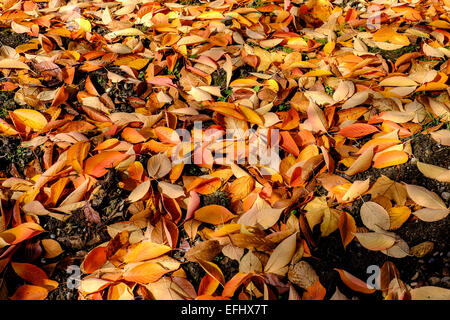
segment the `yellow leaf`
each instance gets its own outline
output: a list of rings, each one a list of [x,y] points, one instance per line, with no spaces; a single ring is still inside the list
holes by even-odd
[[[12,112],[19,118],[20,122],[21,121],[27,126],[31,128],[36,130],[40,130],[44,128],[47,124],[48,123],[46,118],[39,112],[35,110],[29,109],[17,109]]]
[[[126,64],[127,66],[137,70],[139,70],[145,67],[147,64],[149,60],[150,59],[139,58],[141,59],[134,59]]]
[[[209,12],[205,12],[197,16],[197,18],[202,19],[224,19],[224,18],[223,14],[217,11],[207,11]]]
[[[325,76],[334,74],[331,71],[319,69],[317,70],[310,71],[303,75],[303,76],[308,77]]]
[[[407,36],[398,33],[391,28],[389,27],[383,27],[373,34],[373,39],[374,41],[385,42],[389,42],[393,44],[403,45],[406,46],[410,44],[410,42]]]
[[[244,106],[240,105],[238,106],[240,110],[244,115],[250,123],[254,123],[260,126],[263,126],[264,124],[264,123],[260,116],[253,110]]]
[[[86,32],[91,32],[91,25],[90,21],[83,18],[76,18],[75,20],[78,25],[80,30],[82,30]]]
[[[411,211],[408,207],[404,206],[400,206],[398,207],[393,207],[388,210],[388,211],[390,218],[390,230],[395,230],[399,228],[403,223],[407,221],[410,216],[411,212]]]
[[[334,39],[333,41],[329,42],[323,47],[323,51],[327,54],[330,55],[335,48],[336,43],[335,43]]]

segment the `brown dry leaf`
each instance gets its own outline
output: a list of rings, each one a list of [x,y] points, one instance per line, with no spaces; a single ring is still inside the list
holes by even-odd
[[[383,175],[372,185],[372,186],[367,193],[372,195],[372,199],[376,199],[379,196],[384,196],[402,206],[406,203],[407,193],[405,185],[394,181]]]
[[[149,190],[151,185],[150,180],[147,180],[138,185],[129,195],[127,200],[131,202],[135,202],[142,199],[147,193]]]
[[[415,246],[410,249],[410,254],[416,256],[414,257],[422,258],[433,251],[434,247],[434,243],[430,241],[425,241]]]
[[[219,241],[215,240],[207,240],[198,243],[192,247],[186,252],[185,256],[187,260],[196,262],[199,259],[206,261],[210,261],[214,259],[222,250],[222,246],[220,245]]]
[[[450,289],[432,286],[422,286],[424,287],[415,288],[410,291],[412,301],[413,300],[450,300]]]
[[[370,201],[365,203],[361,206],[360,213],[361,219],[365,226],[371,230],[375,231],[380,229],[387,230],[390,228],[390,217],[388,213],[382,206],[374,202]]]
[[[370,232],[368,233],[355,233],[355,236],[361,244],[364,247],[370,250],[376,251],[388,249],[392,247],[396,241],[394,237],[382,233],[376,232]]]
[[[154,156],[153,156],[148,160],[147,165],[147,169],[149,176],[150,176],[156,179],[159,179],[165,176],[171,171],[172,167],[171,161],[169,159],[165,154],[160,153]]]
[[[295,284],[301,288],[306,289],[312,285],[318,278],[318,276],[314,269],[305,261],[301,261],[289,267],[288,278],[291,282]]]
[[[433,222],[441,220],[446,218],[448,215],[450,211],[449,209],[438,209],[422,208],[412,213],[421,220],[428,222]]]
[[[413,201],[419,205],[427,208],[432,209],[448,210],[445,204],[439,196],[435,193],[423,187],[409,184],[405,184],[408,195]]]
[[[447,146],[450,146],[450,131],[448,130],[439,130],[437,131],[431,132],[430,135],[434,140],[440,144]]]
[[[261,261],[250,249],[241,259],[239,265],[239,272],[243,273],[247,273],[251,272],[260,273],[263,271],[263,266]]]
[[[368,169],[371,165],[372,160],[374,153],[374,148],[372,147],[373,148],[369,148],[362,153],[344,173],[351,176],[364,171]]]
[[[450,170],[443,168],[434,165],[428,164],[418,161],[417,166],[420,172],[425,176],[432,179],[439,180],[437,181],[443,182],[450,183]]]
[[[342,201],[352,201],[356,199],[358,197],[362,195],[369,189],[370,183],[370,178],[367,179],[363,181],[358,180],[353,182],[351,186],[344,195],[342,199]]]
[[[288,270],[287,265],[289,264],[295,252],[296,248],[296,243],[297,233],[294,233],[287,238],[282,241],[274,250],[270,256],[268,261],[264,268],[264,272],[269,273],[273,273],[281,275],[287,274]]]
[[[264,229],[267,229],[273,226],[278,220],[284,208],[273,208],[264,200],[258,196],[251,209],[240,216],[237,223],[253,227],[260,227]]]

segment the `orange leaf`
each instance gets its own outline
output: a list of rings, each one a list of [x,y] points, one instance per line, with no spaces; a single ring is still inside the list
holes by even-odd
[[[83,162],[87,156],[89,151],[90,145],[90,143],[86,141],[79,141],[71,146],[68,150],[67,153],[67,163],[71,165],[73,169],[75,169],[78,173],[82,174],[82,166]]]
[[[338,271],[341,279],[344,283],[346,286],[355,291],[360,292],[366,294],[371,294],[377,290],[369,287],[366,283],[344,270],[335,268],[334,270]]]
[[[26,263],[24,263],[12,262],[11,265],[16,274],[23,279],[35,285],[42,285],[48,277],[46,273],[40,268],[32,264]]]
[[[410,42],[407,36],[397,33],[396,31],[389,27],[383,27],[373,34],[373,40],[379,42],[389,42],[395,44],[403,45],[406,46],[410,44]]]
[[[0,233],[0,238],[7,243],[11,245],[19,243],[23,241],[31,238],[45,231],[41,226],[35,223],[31,222],[27,222],[21,224],[16,227],[4,231]],[[0,244],[1,246],[1,241]]]
[[[0,119],[0,132],[2,132],[8,135],[16,135],[20,133],[17,131],[10,125],[2,119]]]
[[[202,279],[200,283],[198,291],[198,295],[213,295],[219,285],[220,284],[218,280],[208,274],[206,274]]]
[[[232,297],[239,286],[245,282],[245,281],[253,276],[253,272],[247,273],[238,272],[236,275],[225,284],[224,289],[222,293],[222,295],[228,297]]]
[[[130,287],[124,283],[123,282],[119,282],[119,283],[113,285],[109,287],[107,299],[110,300],[134,300],[134,296],[132,291]]]
[[[246,121],[246,118],[240,113],[234,109],[229,107],[223,106],[216,106],[209,108],[225,116],[236,118],[236,119]]]
[[[353,217],[354,216],[352,216],[346,212],[341,212],[339,218],[339,228],[341,236],[342,241],[344,248],[352,241],[357,230],[355,221]]]
[[[378,129],[374,126],[368,124],[360,123],[355,123],[350,125],[349,125],[341,129],[338,133],[339,134],[348,138],[359,138],[364,136],[378,131]]]
[[[281,147],[283,148],[290,153],[297,157],[298,157],[300,152],[298,147],[294,140],[288,131],[282,131],[281,130],[280,135],[282,139]]]
[[[134,267],[127,271],[123,274],[123,278],[127,281],[135,282],[143,284],[154,282],[158,280],[165,274],[172,270],[164,268],[161,264],[154,262],[147,262]]]
[[[164,143],[173,144],[175,145],[181,143],[180,137],[179,136],[175,130],[165,127],[155,127],[154,131],[159,140]]]
[[[95,248],[87,254],[82,264],[81,269],[86,273],[91,273],[97,270],[103,266],[106,263],[107,259],[106,251],[106,247],[98,247],[96,248]]]
[[[408,155],[406,152],[397,150],[391,150],[393,151],[388,151],[383,153],[378,156],[374,162],[373,168],[383,168],[400,164],[406,163],[408,160]]]
[[[195,259],[206,272],[209,275],[223,285],[225,284],[225,279],[223,274],[219,267],[215,264],[211,262],[200,259]]]
[[[160,256],[170,251],[172,249],[166,245],[160,244],[155,243],[148,241],[141,242],[131,250],[128,253],[124,258],[124,262],[127,263],[138,262],[155,258]]]
[[[317,278],[314,283],[309,287],[306,290],[303,295],[302,300],[322,300],[324,299],[326,294],[326,290]]]
[[[105,151],[93,156],[86,160],[84,170],[85,168],[85,173],[93,176],[97,178],[101,177],[107,173],[109,168],[111,168],[117,165],[124,160],[130,156],[127,154],[116,151]]]
[[[401,206],[397,207],[393,207],[388,210],[388,211],[390,218],[390,230],[395,230],[399,228],[403,223],[407,221],[410,216],[411,212],[411,209],[405,206]]]
[[[48,293],[48,291],[44,288],[39,286],[29,285],[22,285],[22,286],[18,288],[14,294],[9,298],[12,300],[43,300],[47,297]]]
[[[371,140],[364,144],[361,148],[356,154],[360,155],[370,148],[372,147],[374,148],[374,152],[379,152],[384,150],[394,145],[401,143],[401,141],[397,139],[381,138],[377,138]]]
[[[198,178],[196,179],[185,188],[189,192],[192,190],[203,195],[211,194],[212,193],[216,191],[221,185],[222,184],[220,178],[216,177],[210,179]]]
[[[216,225],[224,223],[235,217],[229,210],[222,206],[218,205],[209,205],[199,209],[194,212],[194,218],[199,221]]]
[[[111,139],[106,140],[96,146],[93,150],[95,151],[104,150],[112,148],[116,146],[120,143],[119,140],[115,138],[111,138]]]
[[[69,97],[69,94],[66,89],[64,85],[63,86],[59,88],[52,103],[50,107],[56,108],[57,107],[65,102],[66,102]]]
[[[141,135],[137,130],[133,128],[128,127],[123,130],[121,135],[126,141],[134,144],[141,143],[146,141],[146,138]]]
[[[263,120],[261,119],[260,115],[253,110],[241,105],[239,105],[239,108],[240,110],[244,115],[250,123],[254,123],[260,126],[263,126],[264,124]]]

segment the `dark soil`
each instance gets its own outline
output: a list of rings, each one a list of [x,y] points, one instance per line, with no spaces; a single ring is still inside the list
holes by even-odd
[[[25,168],[32,160],[37,159],[41,152],[41,150],[37,149],[34,151],[26,148],[20,147],[21,142],[20,138],[12,137],[0,136],[0,150],[2,151],[0,154],[0,167],[1,171],[10,173],[14,176],[18,175],[16,174],[22,175]]]
[[[42,217],[42,222],[43,228],[49,232],[45,237],[55,238],[61,245],[64,250],[64,253],[57,265],[52,278],[60,283],[60,286],[49,294],[49,300],[73,300],[78,298],[78,294],[76,290],[71,290],[66,284],[73,272],[69,272],[67,268],[70,266],[79,266],[88,252],[100,244],[110,240],[110,236],[107,232],[106,226],[112,223],[124,220],[125,210],[126,212],[125,201],[128,195],[127,192],[117,186],[118,181],[118,173],[112,169],[105,177],[101,184],[101,188],[99,192],[91,202],[91,207],[99,213],[101,220],[100,224],[94,224],[87,220],[83,208],[73,211],[71,217],[64,222],[50,217]]]
[[[410,248],[425,241],[430,241],[434,243],[434,249],[427,256],[420,258],[409,256],[401,259],[390,257],[380,252],[369,251],[353,240],[344,251],[339,232],[337,231],[327,237],[320,238],[316,248],[311,251],[313,257],[305,259],[313,266],[319,276],[321,282],[327,290],[327,298],[331,297],[336,287],[349,298],[353,296],[363,299],[381,299],[380,292],[370,295],[362,294],[351,290],[341,282],[338,272],[333,268],[342,268],[364,281],[373,273],[367,273],[367,268],[371,265],[381,266],[387,261],[392,261],[400,272],[401,279],[407,284],[413,286],[418,285],[435,285],[450,288],[449,276],[450,248],[448,244],[450,221],[450,217],[436,222],[429,223],[411,217],[408,221],[401,226],[395,233],[408,243]],[[394,181],[423,186],[441,196],[448,206],[450,201],[441,194],[450,191],[448,184],[424,177],[415,164],[410,161],[402,165],[380,169],[371,168],[353,176],[341,175],[350,181],[364,180],[370,177],[372,183],[383,174]],[[447,168],[450,167],[450,148],[438,144],[427,135],[419,134],[411,140],[414,157],[419,161]],[[362,202],[371,199],[368,195],[355,201],[346,210],[354,216],[357,226],[363,226],[359,213]],[[316,234],[318,230],[314,230]]]
[[[200,198],[201,201],[200,205],[202,206],[213,205],[220,205],[224,207],[229,207],[230,205],[230,198],[228,197],[228,193],[218,190],[211,194],[207,195],[201,195]]]
[[[187,277],[195,288],[199,288],[200,283],[202,279],[206,274],[204,270],[198,263],[185,260],[184,256],[185,252],[183,250],[179,250],[174,253],[174,258],[184,262],[182,265],[182,269],[186,272]],[[239,262],[231,259],[227,257],[220,253],[210,262],[212,262],[218,265],[224,275],[225,281],[229,281],[239,270]],[[201,241],[199,235],[193,241],[189,238],[183,227],[180,227],[180,241],[184,241],[188,242],[190,246],[194,246],[197,241]]]
[[[15,92],[9,91],[2,91],[4,92],[0,92],[0,118],[5,119],[8,115],[8,111],[12,111],[19,108],[20,107],[14,100],[14,98]]]
[[[0,28],[0,42],[2,45],[6,45],[11,47],[13,48],[17,47],[17,46],[28,42],[31,38],[30,36],[25,33],[20,34],[12,32],[11,29],[7,28]]]
[[[227,75],[225,70],[221,68],[222,69],[218,69],[211,74],[212,80],[212,85],[221,87],[221,90],[225,90],[226,88],[226,77]]]

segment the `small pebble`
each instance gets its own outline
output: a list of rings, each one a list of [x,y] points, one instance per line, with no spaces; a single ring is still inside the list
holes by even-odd
[[[450,287],[450,278],[449,276],[445,276],[447,277],[443,277],[441,280],[441,283],[448,287]]]
[[[434,258],[430,258],[427,263],[429,264],[433,264],[435,261],[435,259]]]
[[[443,192],[441,195],[441,197],[445,200],[449,200],[450,198],[450,193],[448,192]]]
[[[419,284],[416,282],[412,282],[410,285],[413,287],[417,286]]]
[[[428,279],[428,282],[432,285],[436,285],[440,283],[441,281],[441,279],[437,277],[432,277]]]
[[[54,234],[50,234],[50,238],[53,239],[57,238],[56,237],[56,235]]]

